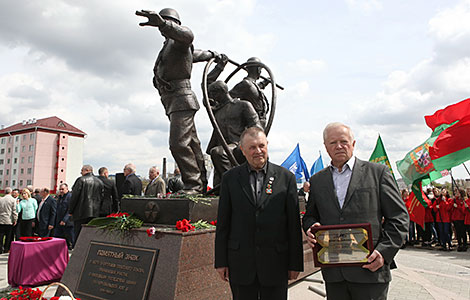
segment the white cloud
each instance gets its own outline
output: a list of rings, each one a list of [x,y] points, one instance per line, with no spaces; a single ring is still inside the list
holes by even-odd
[[[470,35],[470,1],[465,0],[454,7],[445,9],[439,13],[429,21],[429,32],[436,38],[438,42],[456,42],[460,40],[468,38]]]

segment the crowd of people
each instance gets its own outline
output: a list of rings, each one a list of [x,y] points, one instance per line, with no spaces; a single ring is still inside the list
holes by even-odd
[[[454,249],[453,240],[457,240],[457,251],[462,252],[467,251],[468,247],[468,241],[470,237],[470,188],[464,189],[454,188],[452,195],[446,188],[440,189],[435,187],[427,190],[427,206],[425,210],[424,228],[414,222],[410,222],[408,238],[407,239],[407,245],[414,245],[418,244],[426,248],[437,248],[444,251],[450,251]],[[408,198],[409,194],[407,190],[402,190],[402,197],[404,201]]]
[[[81,170],[81,176],[75,182],[71,189],[67,183],[60,183],[56,195],[52,195],[49,188],[35,189],[31,185],[21,190],[7,187],[4,196],[0,198],[0,254],[9,252],[12,241],[18,240],[22,237],[31,237],[31,236],[64,238],[69,249],[73,249],[83,224],[87,224],[92,219],[96,217],[104,217],[120,210],[120,199],[127,194],[135,195],[156,196],[170,192],[176,192],[183,189],[183,183],[178,169],[174,171],[174,176],[167,180],[163,180],[158,168],[153,165],[149,170],[149,182],[143,190],[141,179],[135,174],[136,166],[130,163],[125,165],[123,172],[123,182],[118,188],[115,180],[110,179],[108,169],[102,166],[98,171],[98,176],[93,175],[93,167],[89,165],[84,165]]]

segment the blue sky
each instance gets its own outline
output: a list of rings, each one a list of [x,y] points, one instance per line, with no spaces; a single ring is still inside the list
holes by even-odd
[[[322,144],[322,130],[328,122],[339,121],[351,125],[356,137],[356,156],[368,160],[380,132],[393,165],[415,146],[425,140],[431,132],[424,122],[424,116],[448,105],[470,97],[470,1],[387,1],[371,0],[317,1],[242,1],[190,0],[164,1],[35,1],[24,1],[1,1],[0,9],[0,124],[9,125],[30,118],[40,118],[56,115],[86,132],[84,161],[96,167],[108,166],[111,172],[120,171],[127,162],[135,162],[139,174],[146,174],[150,165],[161,166],[162,157],[167,157],[171,170],[173,160],[168,150],[168,122],[158,96],[151,83],[153,64],[163,41],[156,28],[140,28],[138,24],[142,19],[134,15],[134,10],[149,9],[158,11],[169,6],[177,9],[184,25],[190,27],[195,35],[194,47],[224,53],[234,60],[243,63],[248,57],[257,56],[271,68],[278,83],[287,89],[278,92],[278,108],[269,138],[270,160],[280,164],[298,144],[309,169],[321,149],[325,162],[329,160]],[[202,109],[196,114],[196,124],[204,151],[212,130],[206,112]],[[201,99],[200,84],[204,63],[194,66],[192,77],[193,88]],[[460,177],[468,177],[461,166],[454,171]],[[235,78],[229,85],[237,83]]]

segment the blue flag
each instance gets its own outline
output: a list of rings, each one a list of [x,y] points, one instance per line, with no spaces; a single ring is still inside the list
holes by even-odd
[[[298,143],[296,147],[294,150],[289,156],[281,165],[281,166],[286,168],[296,176],[296,179],[300,179],[303,177],[308,181],[310,177],[307,167],[305,163],[300,154],[299,145]]]
[[[320,155],[319,157],[314,163],[310,171],[311,176],[312,176],[316,173],[324,168],[322,157],[320,151]]]

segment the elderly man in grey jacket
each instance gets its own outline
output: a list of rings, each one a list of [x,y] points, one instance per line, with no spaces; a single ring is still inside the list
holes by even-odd
[[[16,224],[18,216],[16,206],[16,201],[11,194],[13,190],[8,186],[5,191],[6,192],[5,196],[0,198],[0,253],[5,253],[9,251],[11,242],[12,232],[13,226]]]

